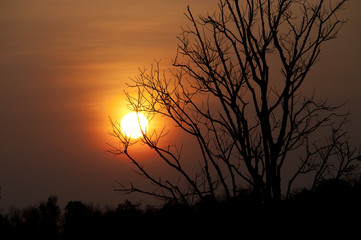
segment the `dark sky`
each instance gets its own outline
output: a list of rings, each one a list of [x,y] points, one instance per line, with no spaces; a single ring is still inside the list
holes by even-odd
[[[151,65],[154,59],[161,59],[164,68],[168,67],[176,53],[177,39],[181,26],[187,24],[183,14],[188,3],[195,12],[201,13],[216,6],[216,0],[187,0],[180,1],[158,0],[151,1],[147,0],[128,1],[122,0],[31,0],[0,0],[0,180],[1,192],[0,209],[7,209],[10,205],[19,207],[35,204],[52,194],[58,196],[61,204],[71,200],[79,200],[101,205],[118,203],[130,196],[120,196],[111,189],[115,181],[127,182],[132,179],[137,179],[128,161],[113,156],[106,152],[107,147],[106,142],[115,142],[107,133],[110,128],[108,116],[118,120],[126,111],[123,91],[130,78],[138,73],[138,67],[142,68]],[[360,110],[361,98],[361,16],[358,12],[361,8],[361,1],[349,1],[348,8],[343,13],[349,20],[340,33],[339,38],[329,43],[323,48],[320,61],[314,68],[309,78],[308,86],[315,89],[323,97],[328,97],[331,102],[347,102],[345,108],[351,111],[350,132],[353,141],[361,142],[361,114]],[[155,171],[161,173],[155,160],[149,159]]]

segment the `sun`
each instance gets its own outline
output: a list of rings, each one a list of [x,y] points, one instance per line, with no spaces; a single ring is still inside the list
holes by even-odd
[[[144,135],[142,134],[147,132],[148,128],[148,120],[142,113],[132,112],[124,116],[121,121],[120,125],[123,132],[127,137],[135,139],[136,138],[140,138],[140,137]]]

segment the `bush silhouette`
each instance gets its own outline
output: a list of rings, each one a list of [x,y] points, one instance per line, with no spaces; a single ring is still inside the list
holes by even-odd
[[[91,235],[97,232],[100,222],[101,213],[95,209],[91,206],[87,205],[79,201],[72,201],[67,204],[65,208],[64,219],[64,236],[74,236],[81,237]]]
[[[183,237],[213,237],[220,236],[224,238],[239,236],[248,236],[265,233],[269,236],[278,236],[282,233],[291,231],[301,235],[309,236],[308,234],[327,236],[342,232],[343,236],[356,234],[360,223],[361,205],[361,180],[353,182],[337,179],[331,180],[323,181],[312,191],[305,189],[297,193],[293,197],[276,204],[262,204],[255,200],[252,192],[244,192],[235,198],[222,201],[211,198],[198,202],[194,206],[180,205],[170,201],[159,207],[149,207],[142,209],[140,205],[127,200],[113,208],[100,209],[92,205],[77,201],[71,201],[66,205],[62,215],[57,203],[57,198],[52,196],[37,207],[29,207],[22,209],[9,209],[8,214],[0,216],[0,239],[68,239],[97,237],[103,239],[112,237],[120,238],[126,236],[137,238],[148,236],[155,237],[169,236],[169,233],[176,234],[170,236]]]

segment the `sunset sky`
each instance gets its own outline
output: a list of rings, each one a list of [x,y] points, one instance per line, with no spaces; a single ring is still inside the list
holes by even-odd
[[[129,78],[137,74],[139,68],[149,67],[156,60],[161,60],[162,68],[168,68],[177,51],[177,36],[187,23],[184,13],[188,4],[196,14],[214,10],[217,4],[217,0],[132,0],[0,0],[0,184],[1,190],[0,209],[6,209],[11,206],[21,207],[35,204],[51,195],[58,195],[60,203],[76,200],[103,205],[114,205],[129,197],[114,192],[112,187],[117,181],[126,183],[130,180],[139,180],[128,161],[107,153],[107,143],[115,143],[108,133],[111,128],[107,118],[120,119],[127,112],[124,91]],[[342,15],[349,19],[342,29],[337,39],[327,43],[322,50],[320,60],[312,70],[307,85],[332,103],[342,103],[346,101],[345,109],[351,111],[351,120],[348,126],[350,131],[351,140],[356,143],[361,143],[361,92],[361,5],[361,1],[351,0]],[[154,158],[148,160],[154,162],[154,171],[161,173]]]

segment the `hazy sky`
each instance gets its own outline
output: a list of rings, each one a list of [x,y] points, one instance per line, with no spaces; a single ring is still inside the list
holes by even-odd
[[[72,200],[79,200],[102,205],[119,203],[129,196],[120,196],[111,189],[115,181],[125,182],[136,178],[129,162],[106,153],[107,143],[113,141],[106,132],[111,129],[107,117],[119,118],[124,112],[125,106],[123,91],[129,78],[138,73],[138,67],[142,68],[150,65],[154,59],[161,59],[163,65],[167,67],[176,54],[177,42],[176,36],[187,22],[183,14],[188,3],[196,13],[216,7],[216,0],[134,0],[0,0],[0,181],[1,191],[0,208],[5,209],[12,205],[21,207],[37,203],[52,194],[57,195],[62,203]],[[322,50],[320,62],[314,67],[308,84],[316,89],[321,96],[329,98],[331,102],[342,102],[347,101],[346,108],[351,111],[351,120],[349,125],[352,139],[361,142],[361,115],[360,111],[361,97],[361,26],[361,1],[351,0],[343,14],[350,19],[341,31],[338,39],[328,43]]]

